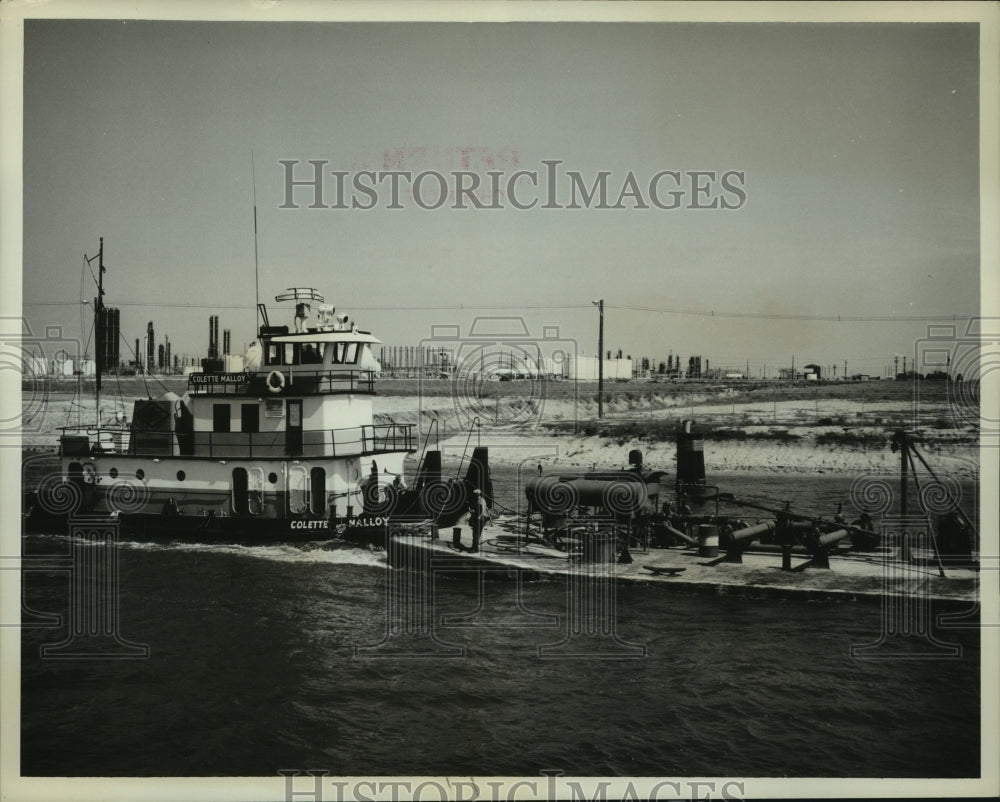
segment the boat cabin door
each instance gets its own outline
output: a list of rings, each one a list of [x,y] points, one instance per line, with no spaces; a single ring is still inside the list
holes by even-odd
[[[291,400],[286,401],[286,454],[292,456],[302,455],[303,448],[302,400]]]
[[[235,516],[260,515],[263,510],[263,471],[258,468],[247,469],[242,467],[238,467],[232,470],[232,511]]]
[[[322,467],[313,467],[310,472],[309,512],[312,516],[318,518],[325,517],[327,504],[326,479],[326,470]]]
[[[309,472],[303,465],[293,465],[288,467],[288,492],[287,497],[288,513],[293,516],[303,515],[307,510],[310,482]]]

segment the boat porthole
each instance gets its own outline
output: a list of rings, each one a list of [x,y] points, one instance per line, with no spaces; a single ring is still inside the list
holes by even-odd
[[[145,475],[143,469],[142,470],[141,468],[136,470],[136,478],[140,480],[143,480]]]
[[[176,477],[178,481],[183,481],[186,477],[186,473],[182,470],[178,470],[180,471],[177,471]]]
[[[272,484],[276,484],[278,478],[276,473],[272,472],[271,471],[268,475],[268,481]]]
[[[117,468],[113,467],[112,467],[109,472],[110,477],[113,479],[117,478],[118,474],[118,472]]]

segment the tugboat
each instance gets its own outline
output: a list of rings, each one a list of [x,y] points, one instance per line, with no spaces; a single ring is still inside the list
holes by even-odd
[[[265,304],[259,304],[259,338],[248,347],[244,371],[225,372],[223,360],[203,359],[203,371],[189,375],[186,394],[134,401],[131,423],[65,427],[59,439],[60,476],[49,477],[26,500],[26,528],[38,530],[78,514],[116,517],[123,534],[144,537],[194,538],[202,542],[325,540],[350,529],[380,528],[387,522],[365,515],[365,510],[397,509],[383,502],[402,484],[405,457],[416,450],[413,424],[373,423],[374,382],[381,368],[370,347],[380,341],[329,305],[316,289],[296,287],[276,296],[275,301],[295,303],[293,326],[270,324]],[[409,505],[419,515],[419,505]]]

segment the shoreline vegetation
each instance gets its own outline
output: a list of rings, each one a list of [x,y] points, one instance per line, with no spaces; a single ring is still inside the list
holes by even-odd
[[[376,382],[375,423],[420,423],[420,449],[427,440],[448,455],[460,456],[470,438],[492,446],[490,459],[505,463],[535,462],[570,467],[621,467],[632,447],[642,450],[646,464],[671,470],[675,462],[675,433],[683,420],[693,420],[704,438],[708,472],[827,473],[841,474],[898,471],[899,457],[890,447],[894,430],[906,429],[937,473],[977,481],[979,469],[979,402],[976,382],[885,380],[865,382],[663,382],[651,381],[611,382],[604,385],[604,418],[598,419],[597,383],[546,379],[510,381],[381,378]],[[94,421],[93,380],[45,379],[25,382],[22,388],[22,441],[26,450],[54,450],[59,427]],[[160,396],[168,391],[183,395],[188,383],[183,376],[108,377],[103,382],[102,417],[108,421],[117,413],[130,417],[134,399]]]

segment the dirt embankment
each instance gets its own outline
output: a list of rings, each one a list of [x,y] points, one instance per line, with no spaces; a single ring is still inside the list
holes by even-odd
[[[536,461],[584,468],[623,465],[631,448],[643,450],[647,463],[669,467],[675,463],[675,433],[682,420],[691,419],[705,434],[706,463],[714,470],[787,473],[802,472],[851,474],[897,472],[900,457],[890,449],[894,430],[908,429],[937,472],[961,479],[978,479],[978,409],[951,399],[939,387],[917,399],[893,385],[880,393],[839,386],[791,390],[750,393],[727,388],[692,388],[686,393],[617,391],[605,399],[603,419],[599,419],[595,394],[535,398],[529,393],[487,383],[479,394],[376,397],[375,408],[378,422],[419,423],[422,432],[432,431],[430,422],[437,420],[435,437],[446,452],[462,453],[473,429],[473,441],[491,445],[493,460],[504,462]]]
[[[902,427],[914,434],[935,470],[960,478],[978,478],[978,405],[954,388],[938,382],[915,389],[905,382],[874,382],[867,386],[846,384],[759,386],[674,385],[631,383],[610,385],[605,392],[602,420],[598,418],[596,387],[560,382],[488,382],[475,386],[458,386],[448,381],[380,380],[374,400],[376,423],[419,423],[422,444],[428,430],[446,451],[461,453],[474,429],[473,441],[491,445],[494,461],[520,462],[525,459],[579,467],[623,465],[631,448],[643,450],[647,463],[670,467],[675,461],[674,434],[681,420],[692,419],[705,431],[706,462],[714,471],[735,471],[856,473],[898,471],[899,457],[889,449],[893,430]],[[56,386],[22,392],[22,435],[25,448],[54,448],[60,426],[95,420],[94,398],[85,388],[81,398],[72,387]],[[106,384],[101,406],[104,421],[118,414],[130,416],[134,398],[185,392],[185,381],[175,378],[147,385],[139,380]]]

